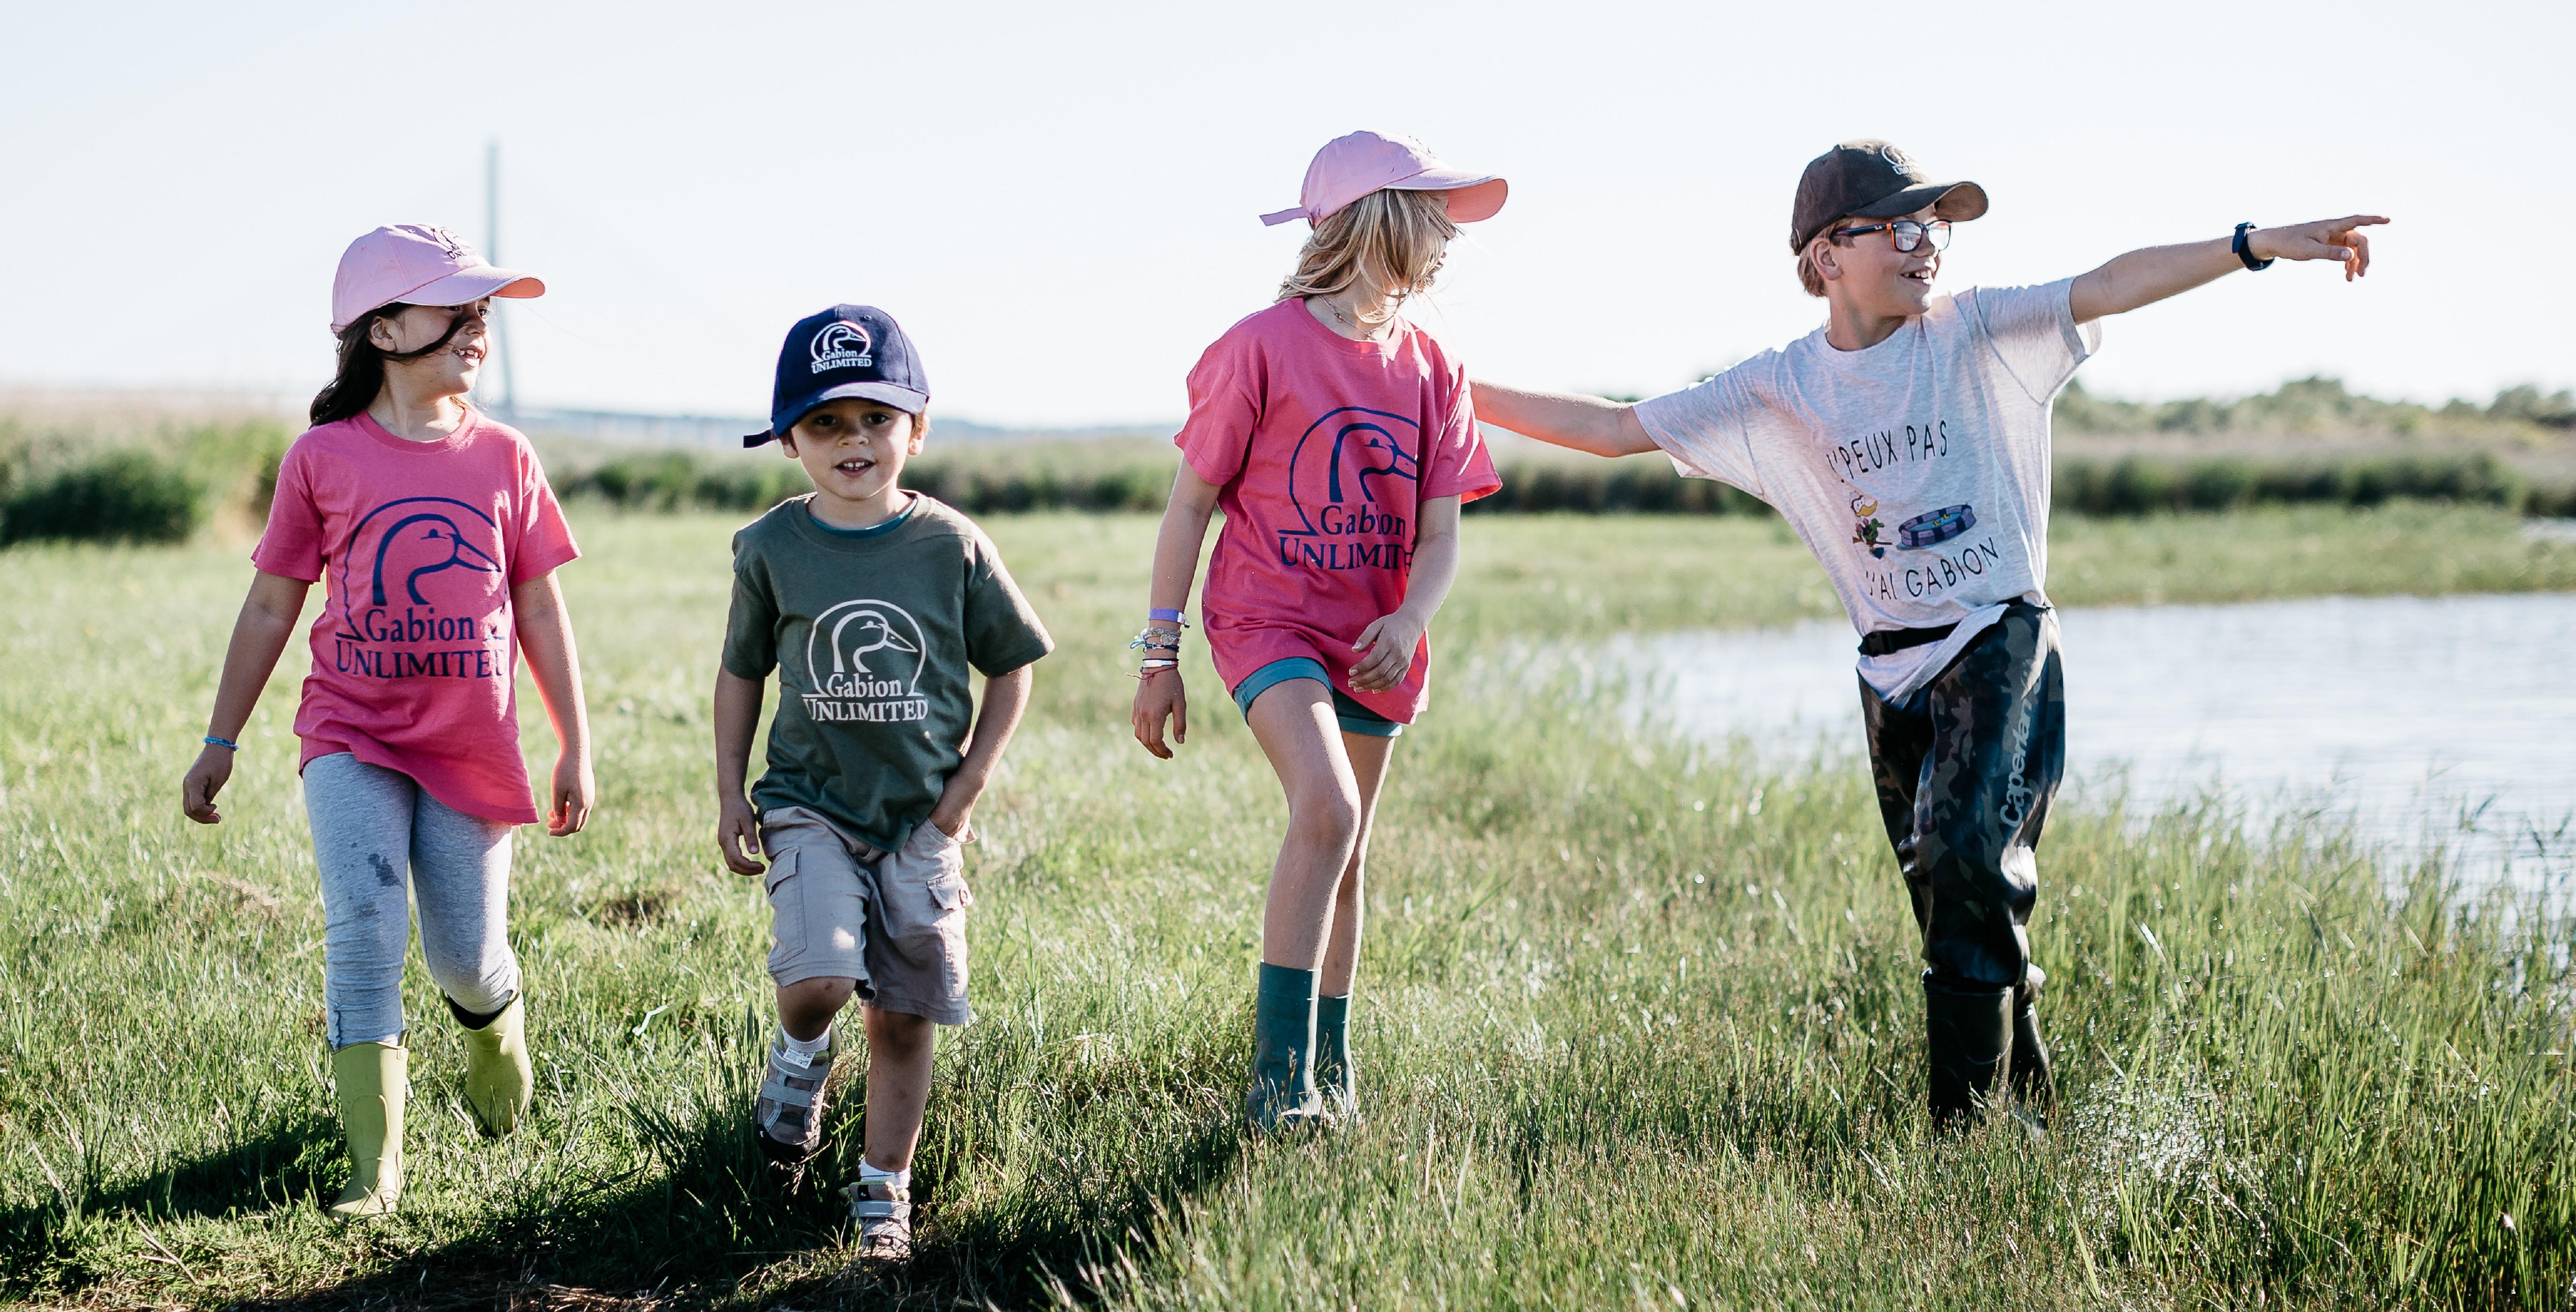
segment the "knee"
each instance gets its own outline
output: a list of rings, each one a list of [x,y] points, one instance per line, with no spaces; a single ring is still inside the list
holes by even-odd
[[[1335,780],[1297,790],[1290,798],[1291,826],[1310,839],[1332,848],[1350,849],[1355,862],[1362,821],[1360,801],[1355,784],[1348,780]]]
[[[777,990],[777,1005],[782,1018],[791,1021],[821,1022],[835,1016],[846,1006],[855,991],[855,979],[839,977],[821,977],[779,986]]]
[[[471,1012],[486,1013],[505,1005],[518,986],[518,964],[505,938],[495,935],[485,942],[461,945],[445,944],[434,950],[424,941],[424,959],[433,981],[447,996]]]

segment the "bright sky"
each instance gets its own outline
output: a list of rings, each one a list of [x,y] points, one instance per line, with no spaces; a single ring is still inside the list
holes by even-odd
[[[1356,126],[1415,133],[1453,164],[1507,175],[1512,200],[1453,253],[1443,291],[1419,317],[1480,375],[1526,385],[1659,392],[1817,325],[1786,250],[1789,200],[1804,161],[1845,136],[1888,136],[1941,176],[1980,181],[1995,210],[1958,234],[1942,285],[2037,282],[2077,273],[2125,249],[2361,210],[2394,215],[2366,283],[2287,263],[2113,321],[2082,381],[2096,392],[2138,397],[2244,393],[2319,371],[2381,396],[2482,398],[2511,383],[2576,386],[2576,322],[2522,280],[2562,281],[2576,176],[2561,154],[2576,4],[1986,3],[1173,5],[248,4],[45,5],[12,9],[10,76],[0,82],[0,245],[19,312],[0,318],[0,382],[316,389],[329,371],[328,286],[345,243],[377,222],[443,221],[482,245],[484,143],[503,143],[502,262],[541,274],[551,293],[510,321],[523,404],[759,414],[779,340],[794,318],[842,299],[883,305],[916,337],[940,412],[981,421],[1056,425],[1178,418],[1187,368],[1226,324],[1265,305],[1305,229],[1260,227],[1258,213],[1292,205],[1313,149]]]

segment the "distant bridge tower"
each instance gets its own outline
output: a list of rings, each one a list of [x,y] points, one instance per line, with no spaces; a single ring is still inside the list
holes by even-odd
[[[477,389],[478,399],[489,412],[506,421],[514,419],[516,372],[511,359],[511,335],[505,328],[503,310],[506,300],[495,298],[489,318],[495,346],[490,362],[497,367],[497,381],[489,371]],[[499,147],[496,139],[486,144],[486,230],[485,257],[496,266],[503,263],[499,242]]]

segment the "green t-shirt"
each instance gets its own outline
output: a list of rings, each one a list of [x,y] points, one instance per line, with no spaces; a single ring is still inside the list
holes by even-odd
[[[758,809],[797,805],[819,812],[853,837],[886,851],[897,851],[935,806],[973,725],[969,667],[990,677],[1021,668],[1052,651],[1052,639],[1011,579],[991,541],[964,514],[918,493],[912,507],[886,532],[858,536],[836,533],[815,522],[802,498],[784,502],[739,532],[733,541],[736,573],[722,664],[733,675],[758,682],[778,670],[781,696],[769,732],[766,771],[751,792]]]

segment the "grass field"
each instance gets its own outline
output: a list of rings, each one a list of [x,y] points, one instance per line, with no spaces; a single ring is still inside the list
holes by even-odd
[[[2035,934],[2066,1105],[2044,1144],[2004,1128],[1949,1142],[1925,1135],[1912,926],[1859,768],[1753,775],[1719,752],[1613,736],[1616,718],[1561,700],[1444,700],[1401,745],[1377,843],[1357,1027],[1367,1117],[1312,1139],[1249,1142],[1236,1130],[1260,892],[1283,816],[1274,784],[1195,649],[1187,658],[1199,729],[1177,763],[1154,763],[1126,738],[1123,642],[1140,602],[1150,520],[1039,515],[988,524],[1060,641],[973,849],[977,1024],[946,1036],[919,1169],[923,1255],[898,1275],[845,1272],[837,1197],[777,1198],[761,1182],[745,1114],[767,1012],[765,905],[713,862],[706,697],[726,589],[726,519],[587,515],[577,523],[590,556],[563,576],[585,648],[604,797],[591,832],[560,842],[523,830],[513,908],[541,1084],[534,1119],[509,1141],[478,1140],[458,1103],[459,1043],[415,965],[411,1183],[398,1218],[340,1229],[315,1213],[345,1168],[322,1075],[320,919],[288,728],[303,657],[292,650],[249,731],[220,830],[188,826],[174,805],[248,569],[237,546],[17,549],[0,559],[0,1302],[97,1306],[1034,1306],[1066,1299],[1140,1308],[2566,1306],[2576,1294],[2576,1082],[2569,1075],[2572,925],[2525,908],[2463,904],[2429,871],[2398,901],[2348,835],[2298,828],[2246,838],[2226,814],[2065,815],[2048,835]],[[2397,507],[2060,524],[2051,569],[2061,602],[2206,601],[2313,592],[2576,589],[2576,547],[2528,544],[2503,513]],[[1778,621],[1834,612],[1813,564],[1773,523],[1749,519],[1485,518],[1466,525],[1468,568],[1437,639],[1445,668],[1514,637]],[[861,1089],[841,1099],[822,1176],[854,1175]],[[531,756],[553,749],[531,708]]]

